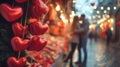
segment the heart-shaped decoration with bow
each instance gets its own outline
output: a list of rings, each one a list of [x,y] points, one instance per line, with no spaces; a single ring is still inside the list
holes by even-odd
[[[20,36],[21,37],[25,34],[27,33],[27,26],[24,26],[18,22],[12,24],[12,29],[15,36]]]
[[[20,57],[22,58],[17,59],[14,57],[9,57],[7,61],[8,67],[24,67],[24,66],[26,63],[26,58],[24,57]]]
[[[24,50],[28,47],[29,41],[29,39],[24,39],[24,40],[17,36],[16,36],[12,38],[11,43],[12,47],[14,51],[20,51]]]
[[[31,40],[28,47],[28,50],[33,51],[39,51],[43,49],[46,45],[47,44],[47,40],[45,38],[41,38],[38,36],[34,36]]]
[[[0,13],[8,22],[12,22],[16,20],[22,16],[23,15],[23,11],[21,7],[12,7],[9,5],[4,3],[0,5]]]
[[[23,3],[27,1],[28,0],[14,0],[19,3]]]
[[[43,24],[40,22],[33,22],[29,24],[29,32],[33,35],[41,35],[45,33],[48,29],[48,25],[47,24]]]

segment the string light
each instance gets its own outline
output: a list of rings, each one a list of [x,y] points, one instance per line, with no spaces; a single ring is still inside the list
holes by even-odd
[[[110,10],[110,7],[107,7],[107,10]]]
[[[105,11],[104,9],[104,13],[107,13],[106,9]]]
[[[73,3],[76,3],[77,1],[78,0],[73,0]]]
[[[98,18],[101,18],[100,14],[99,16],[98,14]]]
[[[56,7],[56,11],[60,11],[60,6],[58,4]]]
[[[116,7],[114,5],[114,10],[116,10]]]
[[[105,9],[103,8],[105,7],[101,7],[101,10]]]
[[[101,12],[97,11],[97,15],[98,14]]]
[[[110,18],[110,16],[108,15],[106,15],[106,18]]]

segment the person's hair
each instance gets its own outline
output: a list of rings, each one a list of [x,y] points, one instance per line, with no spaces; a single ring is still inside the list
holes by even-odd
[[[85,14],[80,14],[82,15],[80,16],[85,18]]]
[[[78,21],[79,21],[79,17],[78,16],[74,16],[73,21],[71,27],[71,32],[73,32],[75,28]]]

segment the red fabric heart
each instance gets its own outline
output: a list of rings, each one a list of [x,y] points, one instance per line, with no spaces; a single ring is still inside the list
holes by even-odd
[[[27,33],[27,26],[21,26],[23,25],[18,22],[12,24],[12,29],[15,36],[20,36],[21,37],[25,34]]]
[[[43,24],[40,22],[32,22],[34,23],[30,23],[29,26],[29,32],[33,35],[39,35],[43,34],[47,31],[48,27],[48,25],[47,24]]]
[[[16,20],[22,16],[23,15],[23,11],[21,7],[14,7],[14,8],[10,6],[7,4],[4,3],[0,5],[0,8],[1,12],[0,10],[1,15],[9,22],[12,22]]]
[[[23,3],[27,1],[28,0],[14,0],[19,3]]]
[[[33,5],[31,9],[32,18],[33,17],[38,18],[42,16],[44,14],[48,12],[49,10],[48,6],[42,1],[40,0],[33,0]]]
[[[24,39],[24,40],[17,36],[16,36],[12,38],[11,43],[12,47],[14,51],[20,51],[24,50],[28,47],[29,41],[28,39]]]
[[[14,57],[9,57],[7,61],[8,67],[24,67],[24,66],[26,63],[26,58],[24,57],[20,57],[22,58],[17,59]]]
[[[41,38],[38,36],[34,36],[31,40],[28,47],[28,50],[32,51],[36,50],[34,51],[39,51],[43,49],[46,45],[47,44],[47,40],[45,38]]]

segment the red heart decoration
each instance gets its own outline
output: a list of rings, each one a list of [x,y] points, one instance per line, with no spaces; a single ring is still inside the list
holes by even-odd
[[[43,34],[47,31],[48,27],[48,25],[47,24],[43,24],[40,22],[33,22],[29,24],[29,32],[33,35],[39,35]]]
[[[38,7],[34,5],[34,6],[31,7],[31,17],[33,17],[38,19],[43,16],[43,13],[40,13],[42,12],[38,10]]]
[[[14,0],[19,3],[23,3],[27,1],[28,0]]]
[[[94,1],[92,4],[91,2],[91,6],[95,6],[95,5]]]
[[[24,40],[17,36],[16,36],[12,38],[11,43],[12,47],[14,51],[20,51],[24,50],[28,47],[29,41],[28,39],[24,39]]]
[[[14,57],[9,57],[7,61],[8,67],[24,67],[24,66],[26,63],[26,58],[24,57],[20,57],[22,58],[17,59]]]
[[[14,7],[14,8],[8,5],[9,4],[4,4],[4,3],[0,5],[0,9],[1,11],[0,12],[3,17],[9,22],[12,22],[16,20],[22,16],[23,15],[23,11],[21,7]]]
[[[27,26],[21,26],[23,25],[18,22],[12,24],[12,29],[15,36],[20,36],[21,37],[25,34],[27,33]]]
[[[33,5],[35,6],[32,6],[31,11],[32,17],[38,18],[42,16],[44,14],[48,12],[49,10],[48,6],[41,0],[33,0]]]
[[[33,50],[38,51],[42,50],[46,45],[47,44],[47,40],[45,38],[41,38],[38,36],[34,36],[31,40],[28,47],[28,50],[33,51]]]

